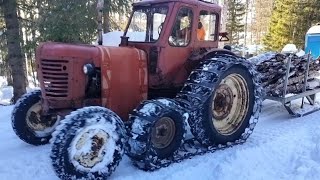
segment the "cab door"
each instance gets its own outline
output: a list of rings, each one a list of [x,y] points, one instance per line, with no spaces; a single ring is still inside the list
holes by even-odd
[[[187,59],[189,58],[193,50],[193,43],[196,35],[194,25],[195,24],[194,13],[195,5],[188,5],[187,4],[175,6],[173,12],[177,12],[172,14],[176,17],[171,18],[171,23],[168,23],[169,25],[166,30],[166,34],[163,41],[164,46],[160,48],[158,68],[159,69],[163,79],[162,79],[164,84],[170,86],[179,86],[183,84],[187,78],[188,73],[185,67]]]

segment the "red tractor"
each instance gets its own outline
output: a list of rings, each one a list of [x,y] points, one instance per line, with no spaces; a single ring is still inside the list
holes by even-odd
[[[99,45],[88,45],[55,43],[49,42],[40,44],[36,53],[38,77],[41,89],[24,95],[16,104],[12,114],[13,129],[22,140],[32,145],[43,145],[50,141],[52,145],[51,156],[53,167],[58,177],[62,179],[102,179],[108,177],[115,169],[124,154],[128,155],[136,166],[145,170],[153,170],[195,155],[242,143],[249,137],[258,119],[262,103],[258,76],[249,62],[227,50],[218,48],[219,38],[223,35],[220,31],[221,8],[217,4],[192,0],[150,0],[133,3],[133,11],[119,47],[109,47],[101,45],[101,32]],[[189,139],[185,137],[187,128],[190,128],[193,136]]]

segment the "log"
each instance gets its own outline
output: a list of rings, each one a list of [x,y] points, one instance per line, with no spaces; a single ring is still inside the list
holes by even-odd
[[[287,63],[291,54],[285,54],[270,52],[272,53],[266,53],[247,59],[253,63],[254,63],[256,70],[260,73],[261,77],[261,83],[267,95],[272,96],[278,97],[283,95],[285,81],[287,68]],[[301,93],[304,88],[304,78],[306,73],[307,65],[307,55],[300,57],[293,54],[289,68],[289,72],[287,89],[287,93]],[[307,81],[307,89],[309,90],[320,87],[320,81],[315,78],[320,76],[320,59],[314,59],[313,60],[311,56]]]

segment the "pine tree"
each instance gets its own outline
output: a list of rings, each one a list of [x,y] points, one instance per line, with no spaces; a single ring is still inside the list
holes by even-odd
[[[70,0],[66,1],[62,0],[50,0],[45,3],[43,0],[42,4],[43,10],[40,20],[39,29],[41,36],[40,36],[42,41],[57,41],[61,42],[84,43],[91,43],[94,37],[96,29],[96,24],[94,16],[96,18],[95,4],[93,1],[81,0]]]
[[[242,21],[244,17],[245,13],[245,4],[240,0],[227,0],[228,13],[227,14],[227,25],[226,23],[227,30],[228,34],[229,32],[230,43],[233,44],[239,44],[240,34],[240,33],[244,31],[244,25]]]
[[[6,30],[5,32],[6,36],[8,52],[8,59],[10,67],[12,73],[13,83],[13,87],[14,103],[26,92],[26,81],[25,66],[25,62],[23,58],[21,46],[21,35],[19,29],[19,23],[17,13],[17,2],[14,0],[5,0],[1,3],[1,7],[3,12],[5,22]]]
[[[105,0],[104,4],[104,13],[103,22],[104,32],[106,33],[119,28],[118,21],[116,24],[116,20],[112,18],[111,19],[111,15],[115,15],[113,14],[116,13],[120,14],[120,16],[129,12],[130,13],[132,0]]]
[[[44,41],[51,40],[51,41],[83,43],[92,43],[96,38],[96,34],[97,24],[96,19],[97,15],[96,6],[97,0],[71,0],[67,1],[63,0],[46,0],[46,3],[42,2],[43,12],[40,19],[40,28],[41,40]],[[107,32],[114,29],[111,16],[114,13],[122,13],[127,12],[130,6],[131,0],[122,0],[118,1],[114,0],[105,0],[104,7],[104,31]]]
[[[320,2],[317,0],[307,0],[303,1],[295,0],[276,0],[274,9],[272,14],[271,21],[267,35],[264,37],[263,41],[267,48],[267,50],[280,51],[285,44],[292,43],[298,46],[298,48],[303,48],[304,46],[305,35],[307,31],[311,26],[320,21],[319,8],[320,10]]]

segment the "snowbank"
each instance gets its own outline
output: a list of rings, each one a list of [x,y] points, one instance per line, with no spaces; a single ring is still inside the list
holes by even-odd
[[[123,36],[124,32],[120,31],[113,31],[115,32],[111,32],[103,34],[103,45],[106,46],[119,46],[119,45],[121,41],[121,36]],[[127,35],[128,36],[130,41],[145,41],[145,38],[146,32],[128,32]]]
[[[13,87],[11,86],[7,86],[7,81],[5,77],[1,76],[0,77],[0,105],[9,105],[12,103],[10,102],[13,96]],[[39,89],[39,87],[35,86],[35,84],[33,78],[29,76],[28,78],[29,84],[29,86],[27,88],[27,92],[34,91],[32,90]],[[39,84],[37,80],[36,79],[37,84]]]

